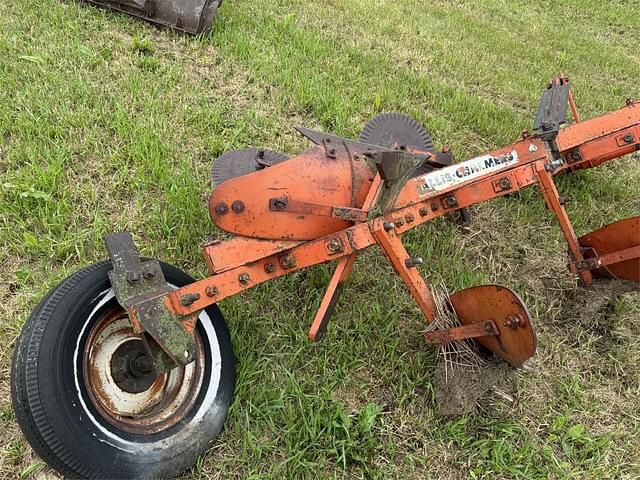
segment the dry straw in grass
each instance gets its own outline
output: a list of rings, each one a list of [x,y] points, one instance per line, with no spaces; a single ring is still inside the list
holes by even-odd
[[[478,372],[488,363],[480,354],[476,343],[471,339],[466,339],[460,341],[450,342],[443,344],[438,344],[439,355],[444,363],[445,373],[445,380],[448,381],[450,374],[454,374],[458,370],[470,370]],[[446,329],[462,325],[450,303],[450,298],[444,286],[433,286],[432,292],[436,309],[435,321],[429,325],[426,331],[432,331],[438,329]]]

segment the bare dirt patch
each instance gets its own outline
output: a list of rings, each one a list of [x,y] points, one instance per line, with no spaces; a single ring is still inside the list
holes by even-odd
[[[487,360],[486,364],[481,369],[469,368],[458,368],[448,372],[446,364],[443,360],[437,364],[434,374],[433,381],[435,389],[435,397],[439,413],[443,415],[459,415],[470,412],[474,409],[479,399],[486,395],[492,387],[497,386],[509,380],[515,369],[498,357],[494,356]]]

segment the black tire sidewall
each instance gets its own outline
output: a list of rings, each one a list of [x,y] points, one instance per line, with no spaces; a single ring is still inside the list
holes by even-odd
[[[155,434],[137,435],[120,430],[102,419],[87,395],[82,377],[82,353],[91,327],[102,311],[117,302],[111,291],[107,273],[111,268],[110,262],[102,262],[75,273],[51,291],[28,320],[19,342],[20,351],[14,357],[14,387],[23,402],[13,408],[27,410],[16,415],[20,424],[29,423],[23,430],[35,451],[66,476],[96,478],[168,478],[180,473],[193,464],[222,429],[233,395],[235,368],[228,329],[217,307],[213,305],[202,312],[197,328],[205,350],[205,369],[202,387],[192,408],[179,423],[164,431]],[[194,281],[184,273],[168,264],[162,264],[166,280],[177,287]]]

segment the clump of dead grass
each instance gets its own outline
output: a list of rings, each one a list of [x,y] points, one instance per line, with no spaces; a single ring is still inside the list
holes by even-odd
[[[475,342],[471,339],[466,339],[460,341],[450,342],[438,345],[438,357],[443,362],[445,370],[445,378],[448,382],[449,376],[460,370],[479,372],[487,362],[481,355]],[[443,285],[432,287],[432,293],[436,309],[436,313],[434,321],[427,327],[426,331],[430,331],[457,327],[461,325],[460,321],[450,301],[450,297]]]

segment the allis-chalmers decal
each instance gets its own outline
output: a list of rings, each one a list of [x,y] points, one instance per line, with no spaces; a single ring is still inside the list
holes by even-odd
[[[419,193],[423,196],[433,192],[441,191],[455,185],[481,176],[490,172],[496,171],[508,166],[512,165],[518,161],[518,156],[515,150],[510,153],[497,156],[486,155],[474,158],[461,163],[452,165],[432,172],[421,177],[424,182],[418,187]]]

